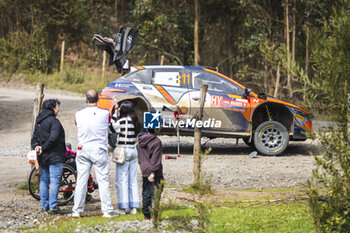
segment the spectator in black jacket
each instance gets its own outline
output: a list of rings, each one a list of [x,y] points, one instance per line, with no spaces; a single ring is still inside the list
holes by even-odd
[[[152,205],[152,199],[154,199],[154,186],[163,189],[162,185],[160,186],[161,181],[164,180],[163,174],[162,157],[162,145],[161,141],[157,136],[159,129],[147,129],[148,132],[141,133],[138,137],[138,147],[137,145],[139,159],[139,163],[143,179],[142,190],[142,201],[143,205],[142,209],[144,216],[145,220],[151,220],[151,215],[149,209]]]
[[[60,122],[56,117],[58,114],[60,105],[60,101],[56,99],[49,99],[43,102],[43,109],[37,117],[36,120],[35,129],[31,141],[31,147],[36,151],[40,168],[41,177],[40,182],[40,190],[41,206],[42,210],[47,211],[47,210],[51,213],[60,213],[57,207],[57,200],[64,159],[65,161],[65,132]]]

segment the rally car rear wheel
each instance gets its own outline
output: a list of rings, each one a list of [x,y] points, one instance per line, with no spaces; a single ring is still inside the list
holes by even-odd
[[[288,145],[289,139],[288,132],[284,125],[276,121],[266,121],[259,125],[256,129],[254,133],[254,143],[256,148],[261,154],[266,155],[278,155],[284,152]]]

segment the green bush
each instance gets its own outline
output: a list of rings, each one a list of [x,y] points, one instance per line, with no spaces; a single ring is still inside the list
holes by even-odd
[[[68,68],[69,69],[65,69],[65,71],[63,73],[63,81],[70,84],[79,84],[84,82],[84,72],[80,71],[76,69]]]
[[[28,34],[24,31],[19,31],[17,32],[13,32],[8,34],[7,38],[0,38],[0,61],[1,59],[0,65],[2,70],[11,73],[13,73],[20,69],[23,66],[25,66],[25,61],[21,58],[26,57],[26,44],[28,36]]]
[[[312,94],[317,94],[314,102],[314,106],[319,106],[335,117],[333,121],[337,122],[337,127],[328,129],[327,131],[316,134],[315,137],[319,141],[322,146],[322,156],[315,157],[315,160],[317,168],[313,171],[313,177],[309,180],[310,192],[310,205],[317,232],[350,232],[350,144],[349,113],[348,96],[350,92],[350,80],[349,82],[350,71],[350,1],[343,1],[348,6],[342,10],[336,12],[333,18],[320,32],[314,45],[315,47],[313,57],[314,67],[318,70],[317,75],[318,80],[309,83],[309,92]]]
[[[1,59],[0,66],[1,70],[10,73],[14,73],[20,71],[31,71],[32,74],[36,71],[40,71],[45,73],[49,71],[51,67],[51,54],[49,50],[45,46],[45,34],[39,31],[33,35],[30,35],[25,31],[10,32],[6,38],[0,38],[0,61]]]
[[[338,129],[330,128],[330,132],[324,132],[317,135],[323,147],[323,157],[315,157],[317,167],[313,172],[313,178],[309,181],[310,187],[310,204],[316,228],[321,232],[350,232],[350,147],[350,130],[346,127],[339,127]]]
[[[37,45],[28,53],[27,57],[28,61],[28,67],[32,72],[39,71],[46,73],[50,70],[50,66],[49,62],[50,58],[50,51],[48,50],[44,47],[40,45]]]

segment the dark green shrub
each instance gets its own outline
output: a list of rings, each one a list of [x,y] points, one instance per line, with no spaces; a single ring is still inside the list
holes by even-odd
[[[32,72],[39,71],[46,73],[50,70],[50,51],[45,48],[44,46],[40,45],[35,45],[35,47],[30,51],[29,52],[27,56],[28,62],[27,60],[28,66],[28,67]]]
[[[49,50],[45,47],[45,35],[39,31],[33,35],[29,35],[26,31],[18,31],[9,33],[6,38],[0,38],[0,61],[1,59],[0,65],[1,69],[9,73],[13,73],[19,71],[30,71],[32,74],[36,71],[40,71],[45,73],[49,71],[51,67],[51,54]]]

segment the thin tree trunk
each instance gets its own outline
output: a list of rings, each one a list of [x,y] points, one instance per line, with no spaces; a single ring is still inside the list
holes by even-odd
[[[161,58],[160,65],[163,65],[164,63],[164,55],[161,55]]]
[[[115,19],[114,26],[117,32],[118,28],[117,24],[118,22],[118,0],[115,0],[115,5],[114,3],[115,11]]]
[[[292,32],[292,64],[294,64],[295,60],[295,48],[296,32],[296,0],[294,0],[293,3],[293,10],[292,15],[293,19]],[[294,75],[292,71],[292,81],[293,79],[293,75]]]
[[[274,94],[273,96],[276,98],[277,98],[278,91],[279,87],[280,79],[280,62],[278,62],[277,70],[276,75],[276,80]]]
[[[201,128],[197,127],[197,124],[195,124],[194,135],[194,139],[193,166],[193,183],[200,183],[201,179],[200,180],[201,170],[201,154],[200,156],[201,150]],[[204,104],[205,104],[206,94],[208,86],[209,85],[203,85],[201,86],[200,95],[201,97],[198,112],[195,118],[196,122],[202,120]]]
[[[264,84],[264,88],[265,92],[264,90],[265,93],[269,94],[269,90],[268,85],[269,87],[268,82],[268,68],[266,64],[266,62],[264,62],[264,70],[263,74]]]
[[[290,43],[289,26],[289,13],[288,0],[286,2],[285,9],[285,13],[286,27],[286,31],[287,49],[287,82],[288,96],[291,97],[292,97],[291,83],[290,66]]]
[[[232,79],[234,74],[233,73],[233,66],[231,62],[230,61],[229,59],[229,70],[230,78]],[[232,52],[230,47],[229,49],[229,56],[231,59],[232,56]]]
[[[307,20],[306,25],[306,34],[305,51],[305,74],[308,78],[309,76],[309,63],[310,65],[309,56],[309,25]],[[305,102],[306,96],[306,81],[304,81],[304,86],[303,99]]]
[[[200,59],[199,54],[199,47],[198,43],[199,43],[198,39],[198,35],[199,19],[199,0],[194,0],[195,6],[195,19],[194,36],[194,62],[195,66],[198,66],[199,64]]]
[[[227,38],[227,42],[226,42],[228,46],[228,56],[231,58],[228,60],[229,64],[229,72],[230,76],[228,77],[233,78],[233,74],[232,63],[231,64],[230,60],[232,57],[232,53],[231,38],[232,33],[231,32],[231,28],[229,22],[227,25],[228,29],[228,33],[229,31]]]

